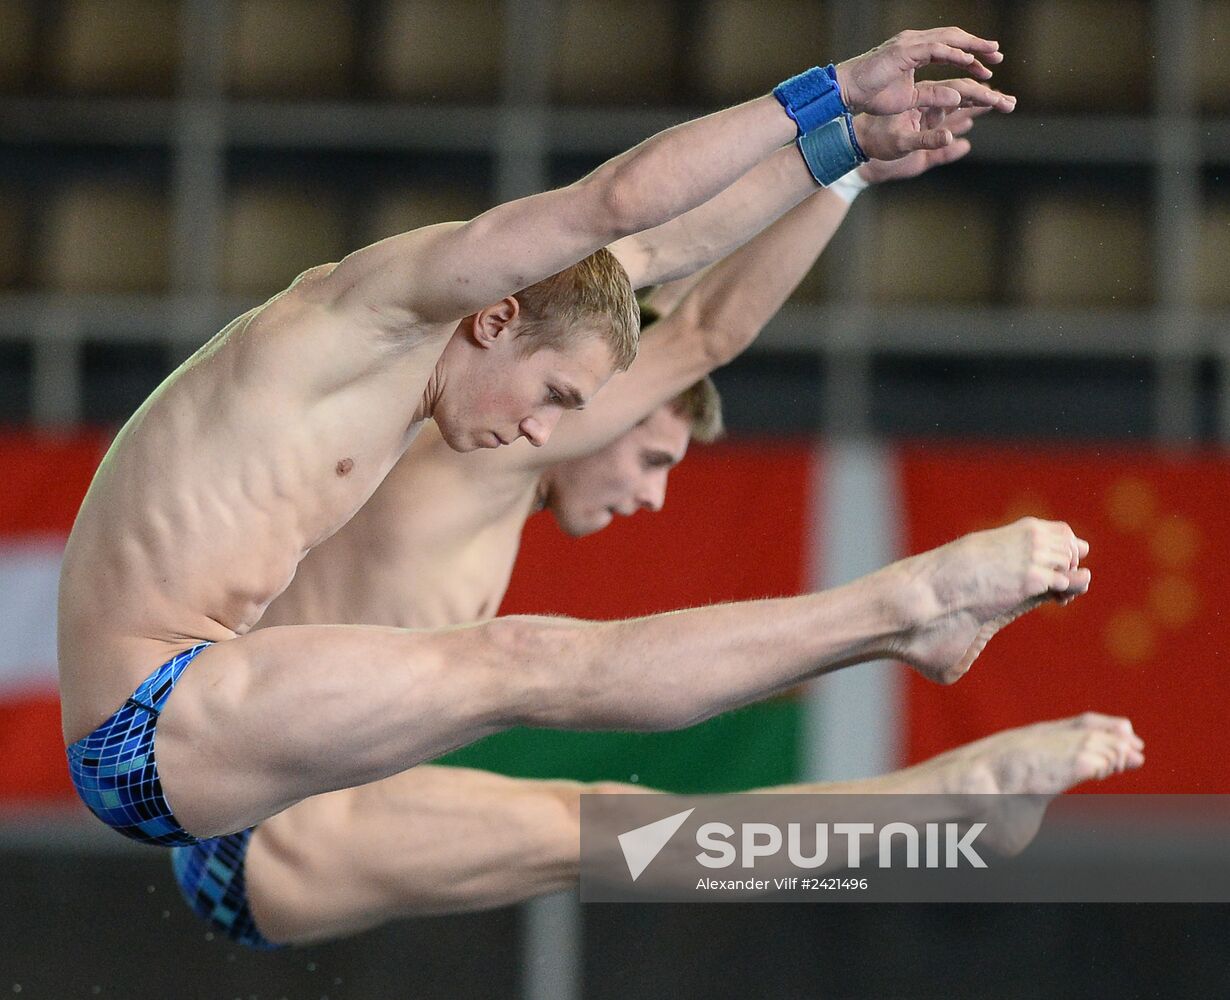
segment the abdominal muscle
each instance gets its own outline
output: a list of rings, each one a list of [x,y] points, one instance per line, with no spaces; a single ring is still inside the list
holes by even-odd
[[[370,495],[413,437],[412,420],[434,358],[417,360],[408,351],[374,371],[317,390],[312,372],[288,370],[296,353],[310,355],[315,338],[329,335],[319,312],[274,302],[232,324],[166,381],[122,429],[94,479],[66,547],[61,579],[59,615],[60,684],[66,742],[81,738],[107,718],[158,665],[201,641],[222,641],[244,634],[290,581],[303,554],[342,526]]]

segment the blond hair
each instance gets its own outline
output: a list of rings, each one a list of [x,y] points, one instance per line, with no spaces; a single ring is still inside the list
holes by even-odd
[[[529,352],[545,347],[560,347],[596,326],[611,350],[616,371],[625,371],[636,357],[640,326],[637,303],[627,273],[617,259],[608,249],[602,248],[570,267],[516,293],[523,321],[522,332],[533,338],[525,343]]]
[[[678,395],[668,404],[676,413],[688,420],[693,440],[708,444],[722,437],[725,433],[720,394],[714,382],[709,376],[705,376]],[[638,297],[638,303],[642,330],[661,319],[661,315],[648,300],[653,289],[646,289]]]
[[[705,376],[673,399],[669,404],[675,412],[688,420],[692,439],[707,444],[719,439],[725,432],[721,406],[721,399],[717,387],[709,376]]]

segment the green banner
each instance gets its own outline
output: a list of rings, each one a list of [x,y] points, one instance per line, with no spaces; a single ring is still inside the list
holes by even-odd
[[[437,763],[483,769],[523,778],[563,778],[584,781],[618,781],[681,794],[720,793],[799,781],[802,706],[795,699],[781,698],[722,715],[686,730],[658,733],[581,733],[546,730],[515,729],[492,736],[442,758]]]

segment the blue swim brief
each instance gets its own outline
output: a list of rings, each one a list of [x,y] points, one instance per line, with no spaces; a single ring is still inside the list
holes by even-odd
[[[202,643],[175,656],[143,681],[122,707],[92,732],[67,748],[70,776],[77,791],[88,808],[107,825],[124,835],[145,844],[169,846],[197,844],[197,839],[182,828],[165,799],[154,756],[154,737],[159,715],[182,672],[211,643]]]
[[[259,950],[267,950],[283,947],[267,940],[257,929],[248,904],[244,867],[246,854],[253,828],[242,832],[201,841],[191,846],[177,847],[172,850],[172,865],[179,888],[190,908],[207,923],[238,943]]]

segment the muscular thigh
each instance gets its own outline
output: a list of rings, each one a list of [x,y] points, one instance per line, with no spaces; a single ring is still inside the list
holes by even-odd
[[[506,688],[516,684],[483,625],[435,633],[362,626],[291,626],[265,629],[209,647],[183,673],[159,720],[155,748],[163,789],[180,823],[195,836],[216,836],[250,826],[310,796],[380,780],[499,729]]]
[[[571,872],[576,849],[575,797],[557,794],[558,783],[526,781],[468,769],[423,765],[375,783],[305,800],[260,825],[253,836],[248,857],[248,886],[252,909],[263,933],[282,941],[299,941],[357,931],[398,916],[455,912],[502,905],[554,888],[561,868]]]

